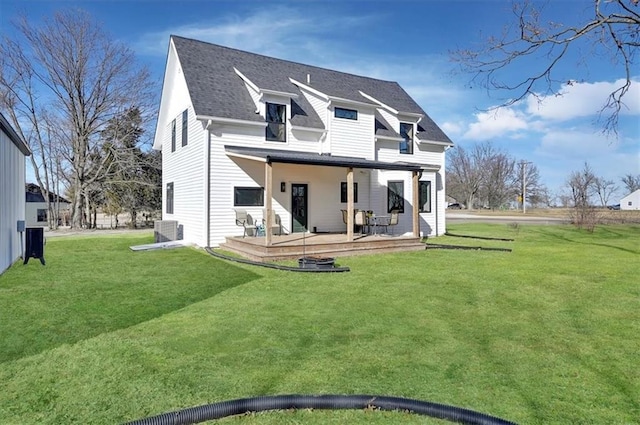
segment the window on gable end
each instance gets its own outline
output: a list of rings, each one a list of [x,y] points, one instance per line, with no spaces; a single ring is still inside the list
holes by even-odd
[[[187,145],[188,135],[188,109],[182,112],[182,146],[186,146]]]
[[[267,124],[266,131],[266,140],[269,141],[286,142],[286,105],[270,103],[266,103],[266,120]]]
[[[176,148],[176,120],[174,119],[171,124],[171,152],[175,152]]]
[[[400,135],[404,140],[400,143],[399,152],[402,154],[413,154],[413,141],[414,125],[409,123],[400,123]]]

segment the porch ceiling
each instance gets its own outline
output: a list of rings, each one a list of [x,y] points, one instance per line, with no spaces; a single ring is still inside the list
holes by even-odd
[[[424,170],[437,171],[440,167],[436,165],[428,164],[421,164],[405,162],[384,162],[355,157],[336,156],[329,154],[321,154],[306,152],[258,148],[231,146],[225,145],[225,151],[227,155],[245,158],[268,163],[279,163],[300,164],[352,168],[412,171],[418,172]]]

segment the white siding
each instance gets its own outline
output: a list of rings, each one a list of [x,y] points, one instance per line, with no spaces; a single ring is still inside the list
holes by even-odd
[[[14,144],[4,132],[0,131],[0,274],[22,255],[21,234],[17,230],[17,220],[25,220],[25,156]]]
[[[333,108],[331,108],[330,123],[330,145],[332,154],[342,156],[350,156],[370,159],[374,159],[374,118],[373,109],[365,110],[362,108],[358,109],[358,119],[354,120],[335,118]],[[351,106],[344,106],[348,109],[357,109]]]
[[[47,209],[47,205],[46,202],[26,202],[26,213],[25,217],[26,221],[26,225],[30,227],[48,227],[48,221],[40,222],[37,219],[37,213],[38,209]],[[70,209],[70,204],[64,202],[60,202],[59,207],[60,212],[59,217],[62,216],[61,212]],[[55,203],[51,206],[55,208]]]
[[[632,193],[621,199],[620,206],[621,210],[640,210],[640,189]]]
[[[203,246],[206,241],[205,224],[206,213],[205,196],[205,172],[206,160],[204,139],[206,133],[203,128],[202,123],[196,120],[193,109],[188,107],[188,142],[186,146],[182,146],[182,110],[175,116],[176,122],[176,147],[175,152],[171,152],[171,120],[166,124],[167,130],[167,136],[163,144],[163,220],[177,220],[183,231],[183,240]],[[174,196],[173,203],[174,207],[173,214],[166,213],[166,187],[171,181],[174,185],[173,190]]]

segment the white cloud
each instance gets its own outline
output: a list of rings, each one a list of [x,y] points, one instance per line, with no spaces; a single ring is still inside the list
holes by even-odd
[[[516,131],[527,130],[529,126],[525,115],[519,111],[513,108],[504,108],[500,108],[490,112],[481,112],[475,114],[476,122],[470,124],[468,130],[463,136],[464,138],[482,141],[498,137],[509,136],[510,138],[517,137]]]
[[[276,57],[288,57],[302,51],[309,55],[315,55],[327,49],[328,41],[323,43],[322,48],[314,41],[313,36],[323,33],[329,34],[337,29],[358,28],[376,18],[370,15],[352,16],[333,16],[329,19],[322,19],[317,16],[291,7],[278,6],[263,10],[258,9],[252,13],[241,16],[230,14],[213,21],[205,21],[173,27],[143,35],[134,45],[135,49],[144,54],[165,56],[169,37],[173,34]]]
[[[564,121],[579,117],[596,117],[607,101],[608,96],[613,92],[624,85],[625,80],[619,80],[614,82],[577,83],[563,84],[557,96],[544,96],[537,98],[531,94],[526,101],[527,113],[547,120]],[[625,105],[621,111],[622,115],[640,115],[640,81],[633,80],[629,90],[622,99]]]
[[[463,128],[462,124],[457,122],[445,121],[447,122],[443,122],[440,126],[443,131],[448,135],[451,137],[454,137],[459,135],[462,134]]]
[[[578,159],[581,161],[597,161],[605,156],[610,155],[616,152],[620,146],[620,142],[615,139],[611,139],[598,132],[591,132],[580,129],[558,129],[546,132],[540,139],[540,144],[536,150],[536,154],[554,158],[564,158],[569,160]]]

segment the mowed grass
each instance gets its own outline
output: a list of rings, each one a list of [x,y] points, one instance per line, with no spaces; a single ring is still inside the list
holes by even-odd
[[[342,258],[339,264],[351,267],[349,274],[299,274],[225,262],[192,248],[132,253],[127,246],[149,242],[150,236],[49,239],[46,248],[46,267],[33,260],[26,266],[18,263],[0,277],[0,423],[116,423],[197,405],[236,398],[280,394],[378,394],[421,399],[469,408],[524,424],[611,423],[640,423],[640,283],[640,225],[600,227],[592,234],[567,226],[449,225],[451,233],[513,238],[515,242],[492,242],[492,246],[512,248],[514,252],[440,250]],[[249,415],[221,421],[234,424],[441,423],[435,420],[402,413],[362,411],[303,411]],[[485,241],[473,240],[473,245],[487,246]]]

